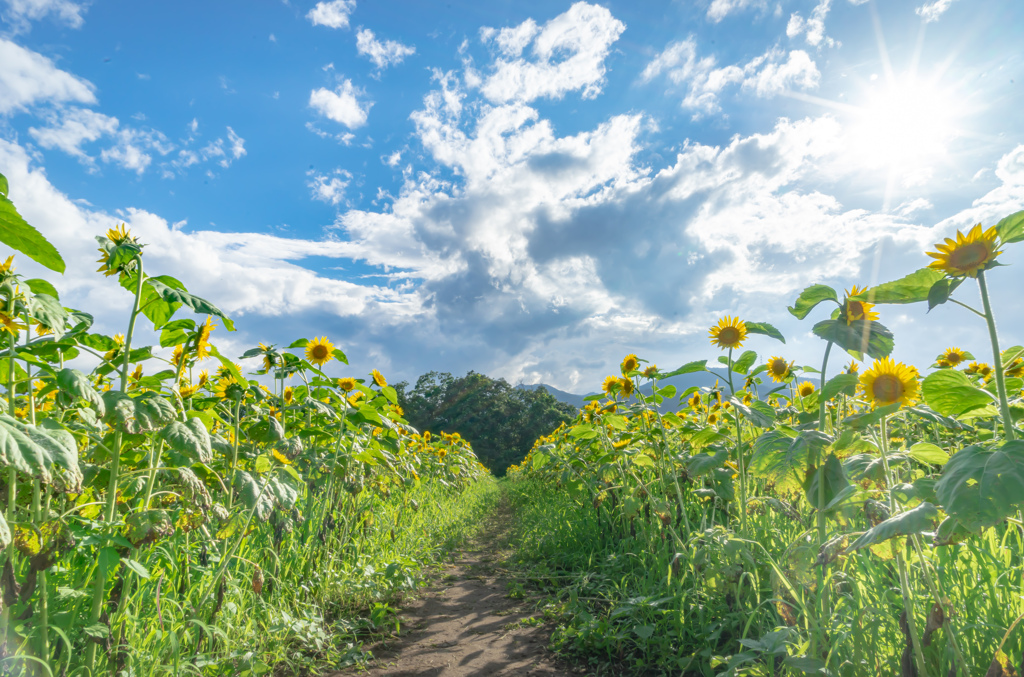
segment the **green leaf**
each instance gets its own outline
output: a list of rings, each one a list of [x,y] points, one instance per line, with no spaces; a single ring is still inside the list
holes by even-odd
[[[145,580],[150,578],[150,574],[147,568],[137,561],[127,558],[122,557],[121,562],[129,569]]]
[[[0,195],[6,197],[9,193],[9,185],[8,181],[4,175],[0,172]]]
[[[57,373],[56,379],[57,386],[63,391],[75,398],[85,400],[95,407],[98,415],[102,417],[105,413],[105,403],[100,393],[96,391],[88,377],[76,369],[66,368]]]
[[[729,460],[729,453],[725,450],[720,450],[714,454],[700,453],[695,454],[688,459],[686,466],[686,472],[689,477],[694,478],[705,474],[717,468],[723,467],[725,462]]]
[[[233,322],[218,308],[210,302],[200,297],[191,294],[185,290],[183,284],[179,287],[168,283],[166,276],[150,277],[145,284],[150,286],[166,301],[173,304],[178,303],[188,307],[198,314],[214,315],[220,317],[228,331],[235,331]],[[170,280],[177,281],[170,277]]]
[[[57,249],[37,230],[26,222],[17,211],[13,203],[7,198],[5,189],[4,195],[0,195],[0,241],[13,249],[22,253],[38,263],[51,270],[63,274],[66,266]],[[6,189],[6,178],[4,182]]]
[[[1017,242],[1024,240],[1024,211],[1019,211],[1006,217],[996,224],[996,228],[1001,242],[1005,244]]]
[[[765,335],[785,343],[785,339],[779,330],[769,323],[753,322],[743,322],[746,328],[748,333]]]
[[[888,356],[894,347],[894,341],[892,333],[883,325],[879,322],[867,320],[856,320],[847,325],[846,320],[831,319],[818,322],[812,329],[813,333],[823,339],[832,342],[846,350],[866,353],[873,358],[878,359]]]
[[[102,394],[106,409],[104,421],[112,424],[116,423],[123,431],[133,434],[157,431],[176,417],[175,407],[166,399],[155,393],[149,392],[134,397],[116,390],[111,390]]]
[[[971,531],[999,524],[1007,517],[1015,513],[1024,501],[1024,441],[1016,440],[1003,444],[999,449],[987,449],[979,445],[971,445],[954,454],[946,465],[935,488],[937,498],[945,511],[955,517]]]
[[[821,391],[821,397],[824,397],[825,401],[829,401],[839,394],[844,393],[852,396],[859,381],[858,374],[847,374],[843,373],[836,376],[828,380]]]
[[[59,300],[59,294],[54,286],[46,280],[36,278],[24,280],[24,283],[29,287],[33,294],[46,294]]]
[[[807,470],[814,457],[832,442],[830,437],[817,431],[805,431],[793,439],[777,429],[760,435],[754,442],[754,452],[750,460],[750,471],[756,476],[764,478],[776,484],[777,488],[782,491],[799,489],[804,481]]]
[[[945,465],[949,459],[949,455],[941,448],[934,444],[926,442],[919,442],[910,447],[907,452],[909,456],[923,463],[941,466]]]
[[[840,460],[833,454],[829,454],[823,466],[817,469],[812,468],[806,477],[803,485],[805,492],[805,496],[811,506],[818,506],[819,482],[824,482],[823,496],[824,500],[824,506],[829,506],[850,484]]]
[[[345,364],[349,364],[346,354],[341,350],[336,348],[332,352],[333,357],[339,361]]]
[[[869,426],[877,423],[890,414],[895,413],[901,406],[901,402],[897,402],[860,414],[851,415],[843,420],[843,424],[854,430],[863,430]]]
[[[942,278],[933,284],[929,290],[927,299],[928,303],[928,311],[939,305],[946,303],[954,290],[963,282],[965,278],[959,278],[952,280],[946,278]]]
[[[267,521],[274,507],[274,499],[269,491],[262,491],[263,487],[246,471],[237,471],[235,478],[235,486],[238,491],[238,497],[246,508],[255,511],[255,516],[261,521]]]
[[[658,375],[658,380],[663,380],[678,375],[697,372],[706,370],[706,360],[699,360],[697,361],[690,362],[675,370],[670,372]]]
[[[161,347],[171,347],[183,344],[187,341],[189,332],[195,331],[196,327],[196,322],[191,319],[181,319],[170,322],[163,326],[160,336],[160,343]]]
[[[926,301],[934,284],[945,277],[945,273],[936,269],[924,267],[900,279],[879,285],[858,296],[856,300],[864,300],[877,304],[902,304]]]
[[[197,461],[208,464],[213,461],[212,442],[207,428],[199,418],[191,418],[183,423],[176,420],[172,421],[159,432],[160,437],[165,440],[172,449],[186,455],[193,461]]]
[[[0,464],[10,466],[30,477],[37,478],[47,485],[57,480],[70,491],[80,490],[83,477],[78,462],[77,444],[73,436],[56,423],[46,419],[43,424],[36,426],[18,421],[12,417],[0,414]]]
[[[133,513],[125,519],[125,537],[136,547],[153,542],[173,534],[174,528],[169,516],[164,510],[141,510]]]
[[[775,421],[775,413],[774,409],[765,403],[760,401],[753,401],[749,407],[736,398],[732,397],[730,401],[734,408],[746,417],[755,426],[761,428],[771,428]]]
[[[746,375],[748,371],[757,359],[757,352],[750,350],[746,350],[733,364],[733,370],[734,372]]]
[[[793,306],[789,307],[788,311],[797,318],[802,320],[820,303],[830,300],[839,303],[836,291],[827,285],[816,284],[810,286],[803,290],[796,300]]]
[[[270,483],[268,490],[277,506],[282,510],[287,511],[291,510],[295,505],[301,493],[300,485],[291,477],[286,473],[284,476],[270,477]]]
[[[993,402],[993,396],[985,390],[977,387],[961,372],[950,369],[942,369],[931,374],[922,381],[922,394],[929,407],[940,414],[947,416],[958,416],[982,407]]]
[[[67,316],[67,312],[56,298],[48,294],[36,294],[29,301],[29,311],[31,316],[53,331],[54,336],[57,340],[64,335]]]
[[[11,531],[7,522],[4,518],[2,514],[0,514],[0,548],[6,548],[12,541],[12,536]]]
[[[898,536],[907,536],[917,534],[930,529],[938,513],[938,509],[930,503],[924,502],[914,508],[885,520],[863,534],[846,549],[847,554],[859,549],[883,542]]]

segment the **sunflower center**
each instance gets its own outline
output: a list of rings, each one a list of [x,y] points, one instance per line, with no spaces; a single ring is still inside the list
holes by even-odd
[[[896,376],[891,374],[882,374],[877,377],[872,386],[872,392],[875,400],[880,402],[891,403],[895,402],[903,396],[905,389],[903,382]]]
[[[740,336],[738,329],[731,327],[725,327],[720,330],[718,338],[721,343],[728,345],[738,343]]]
[[[864,316],[864,311],[863,304],[858,301],[848,301],[848,314],[851,318],[856,319],[860,318]]]
[[[989,256],[989,247],[983,242],[977,241],[964,244],[953,250],[949,255],[949,262],[950,266],[959,270],[971,270],[984,264]]]
[[[777,375],[783,375],[787,370],[787,363],[782,359],[776,359],[771,362],[770,366],[771,372]]]
[[[311,352],[312,357],[317,360],[325,359],[328,355],[328,350],[326,346],[321,344],[319,344],[312,347]]]

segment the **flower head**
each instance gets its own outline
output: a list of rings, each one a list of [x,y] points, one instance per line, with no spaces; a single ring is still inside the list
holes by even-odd
[[[900,363],[895,362],[892,358],[888,357],[874,361],[871,368],[860,376],[859,389],[874,407],[890,405],[899,402],[903,406],[909,406],[918,399],[920,387],[916,368]]]
[[[852,289],[847,291],[842,308],[842,315],[845,319],[848,326],[855,320],[862,320],[875,321],[879,319],[878,313],[872,310],[875,305],[866,301],[853,300],[853,298],[862,295],[867,292],[867,288],[860,289],[855,284]]]
[[[212,317],[208,316],[205,323],[199,327],[196,348],[196,356],[201,360],[205,360],[210,354],[211,346],[209,342],[210,334],[218,327],[212,321]]]
[[[798,387],[798,392],[801,397],[806,397],[814,393],[815,387],[813,383],[809,381],[805,381],[800,383]]]
[[[643,370],[642,375],[646,378],[651,379],[655,377],[658,373],[658,368],[656,364],[650,364]]]
[[[334,346],[325,336],[324,337],[316,338],[306,344],[305,356],[308,361],[318,367],[322,367],[327,362],[333,359],[333,354]]]
[[[718,324],[713,326],[709,330],[709,337],[712,345],[718,345],[721,349],[741,347],[747,335],[747,330],[744,322],[738,318],[733,318],[728,315],[719,320]]]
[[[16,337],[20,330],[24,330],[27,329],[27,325],[19,322],[14,318],[10,317],[4,313],[0,312],[0,331],[5,331]]]
[[[785,382],[790,376],[793,362],[788,362],[782,357],[772,356],[767,364],[767,371],[772,380],[778,383]]]
[[[387,386],[387,382],[384,376],[378,370],[374,369],[371,372],[371,376],[373,381],[378,387],[383,388]]]
[[[998,251],[998,235],[995,225],[984,232],[980,223],[972,228],[966,236],[958,230],[956,240],[946,237],[944,243],[935,244],[937,252],[925,252],[935,260],[928,266],[942,271],[953,277],[965,276],[976,277],[979,271],[986,270],[1002,251]]]
[[[0,264],[0,277],[3,277],[13,272],[14,271],[14,267],[13,263],[14,255],[10,255],[4,263]]]
[[[350,377],[345,377],[337,379],[337,385],[342,391],[349,392],[356,388],[357,383],[355,379]]]
[[[938,359],[939,361],[944,362],[950,366],[955,367],[962,363],[966,358],[966,351],[956,347],[951,347],[946,349]]]
[[[627,375],[632,372],[637,370],[639,366],[639,360],[635,354],[628,354],[622,361],[620,367],[621,372],[623,375]]]
[[[604,380],[602,384],[602,391],[610,397],[618,390],[621,385],[619,378],[610,374]]]
[[[633,394],[634,390],[634,385],[631,379],[627,377],[623,377],[619,379],[620,391],[624,397],[628,398]]]
[[[286,404],[291,404],[294,399],[294,389],[290,386],[286,386],[283,392],[283,399]]]
[[[845,373],[850,374],[855,374],[859,372],[860,365],[858,364],[856,360],[852,360],[846,367]]]

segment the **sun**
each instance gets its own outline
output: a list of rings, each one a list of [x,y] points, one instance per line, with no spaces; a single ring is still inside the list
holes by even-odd
[[[935,81],[907,75],[888,79],[884,82],[874,81],[867,83],[862,101],[852,109],[851,148],[864,168],[896,170],[909,173],[927,172],[933,164],[946,158],[951,143],[959,134],[957,124],[964,112],[953,90]]]

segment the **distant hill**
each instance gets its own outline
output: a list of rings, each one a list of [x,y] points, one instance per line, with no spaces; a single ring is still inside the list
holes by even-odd
[[[520,384],[515,387],[519,389],[534,391],[543,388],[556,399],[560,401],[571,405],[577,408],[582,408],[585,404],[584,399],[585,395],[579,395],[560,390],[551,386],[544,384],[531,384],[533,385]]]

